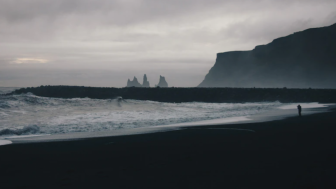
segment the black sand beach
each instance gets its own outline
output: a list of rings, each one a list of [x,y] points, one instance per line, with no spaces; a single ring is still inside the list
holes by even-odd
[[[238,188],[265,188],[269,189],[282,188],[336,188],[335,178],[336,174],[336,112],[334,108],[329,112],[260,123],[194,127],[188,127],[181,130],[147,134],[97,138],[57,142],[25,143],[0,146],[1,173],[0,180],[0,189],[13,188],[115,188],[119,189],[130,188]],[[252,130],[256,132],[242,130],[229,130],[224,128],[235,128]]]

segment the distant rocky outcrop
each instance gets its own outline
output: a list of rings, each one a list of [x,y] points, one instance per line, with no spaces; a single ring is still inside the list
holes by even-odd
[[[239,51],[218,53],[215,65],[210,70],[203,81],[198,87],[281,87],[304,88],[308,87],[321,88],[336,88],[336,24],[327,27],[308,29],[304,31],[298,32],[288,36],[279,38],[266,45],[261,45],[250,51]]]
[[[160,79],[158,84],[155,86],[160,87],[168,87],[168,83],[166,82],[165,77],[164,77],[160,75]]]
[[[148,80],[147,79],[146,73],[143,78],[143,82],[142,86],[145,87],[150,87],[150,84]]]
[[[126,88],[127,87],[142,87],[142,86],[138,81],[136,77],[135,76],[131,82],[130,79],[128,79],[127,84]]]
[[[147,81],[147,77],[145,73],[143,79],[143,84],[141,85],[138,81],[136,77],[135,76],[131,82],[130,79],[128,79],[127,84],[126,88],[127,87],[150,87],[150,84],[148,80]],[[165,77],[164,77],[160,75],[160,79],[158,85],[155,86],[160,87],[168,87],[168,83],[166,82]]]
[[[136,77],[135,76],[131,82],[130,79],[128,79],[127,84],[126,88],[127,87],[150,87],[150,84],[148,80],[147,81],[147,77],[145,73],[143,79],[143,84],[141,85],[138,81]]]

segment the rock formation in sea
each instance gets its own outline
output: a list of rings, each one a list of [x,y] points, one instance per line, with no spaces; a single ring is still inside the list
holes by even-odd
[[[150,87],[150,84],[148,80],[147,81],[147,77],[145,73],[143,79],[143,84],[141,85],[138,81],[136,77],[135,76],[131,82],[130,79],[128,79],[127,84],[126,88],[127,87]]]
[[[143,82],[142,86],[145,87],[150,87],[150,84],[148,80],[147,79],[146,73],[143,78]]]
[[[160,87],[168,87],[168,83],[166,82],[165,77],[164,77],[160,75],[160,79],[158,84],[155,86]]]
[[[326,27],[309,29],[276,39],[266,45],[256,46],[252,51],[238,51],[218,53],[215,65],[210,70],[198,87],[281,87],[304,88],[308,87],[319,88],[336,88],[336,24]]]
[[[138,81],[136,77],[135,76],[131,82],[128,78],[127,85],[126,87],[142,87],[142,86]]]

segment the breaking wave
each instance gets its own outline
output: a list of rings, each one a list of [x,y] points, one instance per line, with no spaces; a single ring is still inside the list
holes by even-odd
[[[0,130],[0,136],[5,135],[18,135],[31,134],[35,134],[39,132],[40,130],[41,129],[37,126],[27,126],[20,129],[6,129]]]
[[[164,103],[151,101],[131,100],[124,100],[120,97],[115,99],[103,99],[78,98],[68,99],[39,97],[30,93],[20,95],[0,96],[0,135],[11,135],[34,134],[38,133],[43,134],[50,134],[76,132],[85,132],[108,131],[130,128],[147,127],[198,121],[232,117],[248,116],[264,112],[282,105],[281,103],[277,102],[249,103],[201,103],[197,102],[183,103]]]

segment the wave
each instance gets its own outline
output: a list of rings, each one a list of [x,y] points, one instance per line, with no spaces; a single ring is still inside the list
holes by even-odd
[[[121,96],[113,99],[103,99],[75,98],[69,99],[40,97],[30,93],[26,94],[4,96],[0,96],[0,135],[16,135],[42,133],[47,134],[51,134],[75,132],[86,132],[107,131],[131,128],[148,127],[174,124],[207,120],[234,117],[247,116],[263,112],[278,107],[283,104],[279,102],[246,103],[201,103],[197,102],[179,103],[167,103],[151,101],[133,100],[128,99],[124,101]]]
[[[30,134],[34,134],[39,133],[40,129],[38,126],[34,125],[32,126],[28,126],[24,127],[21,129],[6,129],[0,130],[0,136],[7,135],[17,135]]]
[[[117,106],[121,106],[121,102],[127,102],[121,98],[123,97],[118,97],[105,100],[98,99],[82,98],[76,98],[66,99],[60,98],[40,97],[35,95],[31,93],[25,93],[27,94],[12,95],[8,95],[0,96],[0,108],[11,108],[27,106],[60,106],[65,105],[78,106],[85,105],[85,104],[93,106],[95,104],[102,104],[108,102],[115,102]]]

